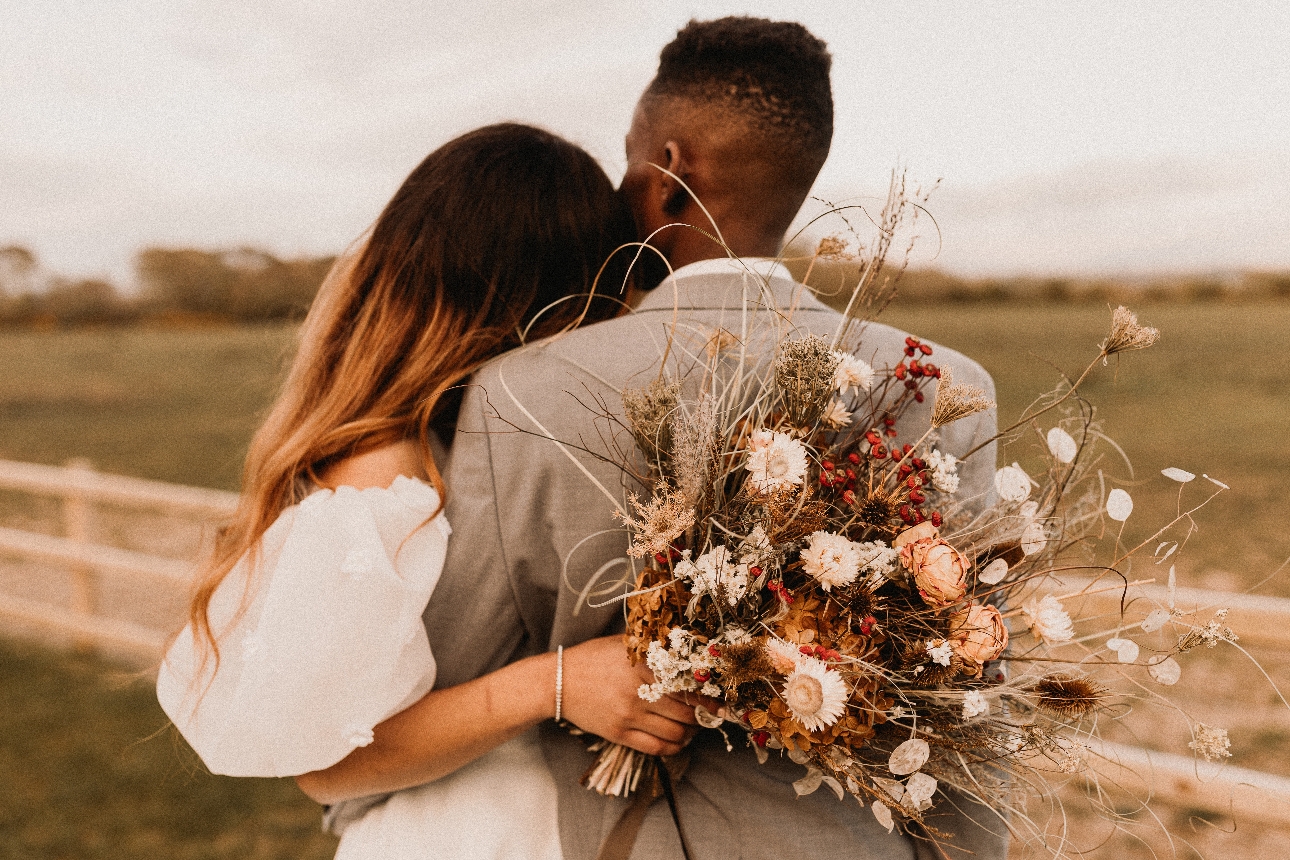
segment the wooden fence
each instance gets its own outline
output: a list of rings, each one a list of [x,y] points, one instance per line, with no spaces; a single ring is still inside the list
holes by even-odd
[[[150,660],[159,657],[167,632],[100,615],[96,598],[101,577],[126,575],[151,579],[165,589],[186,589],[190,580],[194,559],[166,557],[94,543],[96,508],[104,504],[180,515],[199,520],[218,520],[230,515],[236,504],[237,494],[99,473],[82,461],[59,467],[0,460],[0,489],[60,498],[63,537],[0,526],[0,554],[64,567],[73,575],[70,607],[0,593],[0,615],[50,632],[71,635],[77,643],[131,651]]]
[[[166,632],[98,615],[95,601],[97,578],[117,575],[144,576],[167,588],[186,588],[194,560],[164,557],[93,543],[95,505],[104,504],[179,514],[199,520],[216,521],[231,515],[237,500],[236,494],[98,473],[81,461],[62,468],[0,460],[0,489],[61,498],[64,537],[0,527],[0,554],[67,567],[74,577],[71,607],[0,594],[0,615],[70,636],[80,643],[126,649],[153,661],[160,657]],[[1220,812],[1241,809],[1246,817],[1290,827],[1290,779],[1230,766],[1220,768],[1198,763],[1187,757],[1104,743],[1093,753],[1111,762],[1155,777],[1156,791],[1173,801]],[[1290,646],[1290,600],[1178,587],[1172,597],[1179,608],[1188,610],[1204,607],[1231,609],[1227,622],[1245,642],[1276,647]],[[1088,599],[1100,602],[1107,613],[1118,611],[1118,594],[1101,591]],[[1152,603],[1164,604],[1167,597],[1164,587],[1140,586]]]

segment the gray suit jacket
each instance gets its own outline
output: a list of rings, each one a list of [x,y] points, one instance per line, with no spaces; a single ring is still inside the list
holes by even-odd
[[[454,531],[445,570],[424,615],[441,688],[471,680],[522,656],[568,646],[622,628],[622,604],[592,609],[587,596],[598,585],[626,577],[626,534],[612,516],[613,505],[591,477],[619,501],[629,489],[617,468],[580,448],[609,457],[609,439],[592,416],[596,401],[621,414],[620,390],[649,382],[663,355],[669,334],[676,335],[669,363],[683,369],[719,326],[746,340],[753,351],[768,360],[776,336],[791,328],[831,336],[843,320],[778,268],[769,283],[741,272],[729,261],[707,261],[683,269],[647,296],[635,314],[593,325],[501,357],[479,371],[465,397],[447,470],[447,515]],[[718,733],[707,731],[692,743],[692,760],[676,798],[694,860],[823,856],[889,860],[939,857],[935,850],[898,833],[889,835],[853,797],[840,802],[827,788],[798,799],[791,785],[805,770],[782,757],[760,767],[748,748],[728,753]],[[626,803],[590,792],[577,782],[591,760],[582,741],[548,725],[543,745],[560,791],[560,832],[566,860],[591,860]],[[957,812],[943,797],[935,825],[956,835],[953,844],[975,860],[1005,857],[1002,824],[988,812],[961,804]],[[632,858],[680,858],[680,846],[666,804],[656,802],[640,832]],[[905,333],[871,322],[863,331],[858,355],[878,367],[894,365],[903,354]],[[941,448],[960,455],[995,432],[994,412],[959,421],[942,430]],[[989,494],[995,464],[992,446],[961,466],[962,494]],[[974,383],[993,393],[992,381],[977,363],[939,346],[932,357],[937,365],[954,367],[956,381]],[[927,427],[931,399],[905,417],[900,440],[913,441]]]

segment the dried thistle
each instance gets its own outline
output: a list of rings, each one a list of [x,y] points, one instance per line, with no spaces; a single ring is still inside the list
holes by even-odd
[[[901,501],[899,497],[884,486],[880,484],[870,489],[863,498],[858,499],[854,507],[854,512],[857,519],[857,525],[861,528],[869,527],[884,530],[890,530],[891,523],[897,517]]]
[[[1034,684],[1030,689],[1038,708],[1060,718],[1069,719],[1083,716],[1098,707],[1108,694],[1107,689],[1093,680],[1080,676],[1059,673],[1046,676]]]
[[[714,467],[719,451],[717,433],[719,422],[719,415],[715,399],[705,394],[688,412],[676,410],[671,417],[671,457],[672,469],[677,488],[690,506],[700,507],[710,494]]]
[[[776,382],[783,396],[786,416],[793,426],[804,429],[813,428],[832,401],[834,373],[840,360],[824,338],[814,335],[809,335],[803,339],[782,343],[774,367]]]
[[[637,558],[667,552],[673,541],[693,525],[695,521],[695,512],[680,492],[672,491],[660,496],[656,496],[648,503],[642,503],[634,493],[629,496],[629,501],[638,518],[634,518],[620,510],[615,515],[634,532],[634,538],[627,555]]]
[[[1227,730],[1198,723],[1193,730],[1194,739],[1187,746],[1198,753],[1208,761],[1216,762],[1231,756],[1229,749],[1230,745]]]
[[[1113,314],[1110,336],[1099,346],[1104,356],[1109,356],[1120,352],[1148,348],[1158,341],[1160,334],[1159,329],[1140,325],[1135,314],[1122,305],[1116,308]]]
[[[625,388],[622,393],[623,406],[629,428],[638,446],[652,462],[664,460],[671,449],[671,418],[679,403],[680,384],[668,383],[658,378],[644,388]]]
[[[984,390],[975,386],[964,384],[953,384],[952,368],[944,367],[941,371],[941,375],[935,396],[931,419],[931,423],[934,428],[939,428],[965,417],[994,408],[995,402],[987,397]]]
[[[729,687],[737,687],[742,684],[758,682],[771,675],[774,667],[766,652],[764,640],[756,639],[747,642],[731,644],[721,647],[721,675]]]

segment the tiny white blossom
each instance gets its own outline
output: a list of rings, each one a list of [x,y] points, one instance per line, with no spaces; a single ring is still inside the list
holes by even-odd
[[[839,360],[834,372],[833,383],[835,390],[844,395],[851,391],[868,391],[872,388],[874,372],[869,364],[849,353],[841,351],[833,351],[833,355]]]
[[[896,570],[901,550],[889,547],[881,541],[868,541],[853,544],[860,556],[860,570],[869,574],[871,580],[877,582],[889,577]]]
[[[684,576],[690,581],[695,598],[706,593],[716,598],[723,596],[730,605],[735,605],[746,593],[749,582],[748,565],[735,562],[733,555],[723,544],[703,554],[694,562],[685,567]],[[678,575],[682,575],[681,564],[676,567]]]
[[[829,427],[835,429],[839,429],[848,426],[852,420],[852,414],[847,409],[844,403],[839,399],[834,399],[829,406],[822,418],[824,424]]]
[[[953,653],[953,646],[948,640],[942,639],[935,642],[928,642],[926,645],[926,650],[933,662],[946,667],[950,666]]]
[[[932,485],[938,491],[949,494],[957,493],[961,481],[957,472],[958,459],[952,455],[943,453],[938,450],[934,450],[927,456],[927,462],[932,472]]]
[[[970,720],[977,716],[985,714],[989,712],[990,706],[983,693],[979,690],[971,690],[965,695],[963,705],[963,717],[964,721]]]

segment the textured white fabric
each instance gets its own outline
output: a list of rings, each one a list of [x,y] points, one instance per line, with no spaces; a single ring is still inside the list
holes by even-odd
[[[264,535],[257,555],[242,559],[213,595],[208,616],[220,643],[220,660],[202,662],[191,628],[186,628],[169,651],[159,673],[157,692],[162,707],[211,770],[228,776],[287,777],[328,767],[372,740],[373,726],[422,697],[432,686],[437,672],[421,614],[442,572],[450,529],[432,486],[401,476],[387,489],[319,490],[281,515]],[[510,741],[440,781],[392,794],[346,828],[338,856],[346,860],[519,860],[560,860],[555,787],[533,732]]]
[[[319,490],[281,515],[265,534],[256,557],[243,558],[221,584],[210,602],[209,618],[219,643],[219,660],[202,659],[190,626],[184,630],[166,655],[157,680],[158,701],[212,772],[235,776],[291,776],[328,767],[371,740],[373,726],[423,696],[433,686],[436,668],[420,615],[440,576],[450,530],[432,486],[401,476],[387,489]]]
[[[534,730],[512,740],[452,774],[433,783],[396,793],[345,829],[335,860],[517,860],[561,860],[556,803],[557,791]]]

